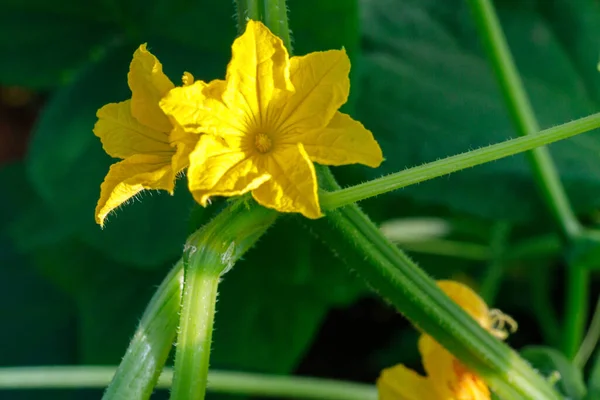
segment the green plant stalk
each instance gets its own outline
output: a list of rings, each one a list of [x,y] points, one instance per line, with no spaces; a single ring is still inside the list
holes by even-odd
[[[372,197],[462,170],[523,152],[595,129],[600,128],[600,112],[568,123],[544,130],[539,133],[509,140],[499,143],[411,168],[347,188],[333,191],[320,191],[320,202],[323,209],[331,210]]]
[[[282,39],[283,43],[290,53],[294,50],[292,49],[290,32],[288,24],[287,9],[286,0],[266,0],[264,4],[264,21],[271,31]]]
[[[507,248],[507,243],[510,232],[510,225],[504,222],[499,222],[493,228],[490,242],[490,246],[492,254],[492,258],[486,270],[481,283],[480,295],[488,305],[492,306],[495,302],[503,277],[506,261],[505,256]]]
[[[540,130],[540,128],[509,48],[493,5],[490,0],[468,0],[481,37],[497,77],[509,111],[518,133],[523,136],[534,134]],[[531,168],[538,186],[551,213],[565,238],[570,239],[578,236],[581,230],[581,226],[574,213],[561,183],[555,166],[547,148],[539,148],[528,153]]]
[[[209,373],[208,391],[216,393],[222,393],[264,397],[318,399],[323,400],[377,400],[377,389],[372,385],[326,379],[303,377],[269,375],[227,371],[213,371]],[[10,367],[0,368],[0,389],[12,390],[17,389],[69,389],[100,388],[106,385],[117,368],[109,366],[41,366],[39,367]],[[160,376],[156,385],[157,389],[170,388],[174,371],[170,368],[165,368]]]
[[[432,280],[421,270],[401,251],[386,239],[364,213],[354,204],[328,213],[325,218],[313,223],[314,227],[322,233],[328,244],[337,243],[336,253],[346,256],[354,249],[354,257],[347,257],[359,274],[381,295],[392,303],[416,325],[433,336],[468,365],[472,367],[486,379],[498,393],[512,400],[535,398],[539,400],[559,398],[555,391],[508,347],[494,339],[461,309],[439,290]],[[328,190],[336,190],[340,187],[326,167],[318,166],[320,184]],[[274,33],[280,35],[281,26],[268,26]],[[274,0],[270,3],[283,4],[283,0]]]
[[[588,308],[590,271],[577,263],[571,263],[567,272],[566,295],[564,326],[562,340],[562,350],[568,358],[574,359],[584,338],[588,315]]]
[[[577,367],[583,370],[594,351],[600,339],[600,296],[597,301],[590,326],[581,346],[578,350],[576,355],[573,360],[573,364]]]
[[[183,263],[181,259],[172,269],[163,281],[150,301],[145,311],[137,329],[119,366],[103,396],[103,400],[122,399],[148,399],[152,393],[169,353],[176,334],[177,325],[179,321],[178,314],[183,283]]]
[[[529,135],[539,131],[539,126],[519,75],[492,4],[490,0],[468,0],[484,43],[498,79],[512,118],[520,135]],[[565,241],[572,245],[581,234],[582,228],[573,211],[560,180],[555,166],[547,148],[538,148],[529,153],[530,164],[541,193]],[[567,357],[573,358],[583,338],[587,318],[586,307],[575,308],[587,303],[587,297],[582,297],[587,293],[589,284],[588,275],[574,265],[569,265],[567,275],[566,310],[562,345],[563,351]]]
[[[238,198],[219,214],[209,223],[189,237],[184,250],[185,277],[175,360],[174,377],[171,398],[175,400],[204,399],[206,389],[212,332],[218,283],[220,279],[248,249],[252,247],[256,242],[275,221],[279,214],[273,210],[265,208],[245,198]]]
[[[263,5],[263,0],[234,0],[236,10],[238,33],[242,34],[245,28],[248,19],[257,20],[262,20],[261,12]]]
[[[427,275],[400,250],[386,239],[378,229],[355,204],[325,213],[327,220],[318,220],[308,225],[312,230],[327,241],[328,245],[380,295],[392,304],[416,326],[433,337],[468,366],[485,379],[493,390],[504,398],[513,400],[526,399],[559,399],[558,394],[509,347],[495,339],[443,293]],[[327,167],[318,166],[321,185],[330,191],[339,187]]]

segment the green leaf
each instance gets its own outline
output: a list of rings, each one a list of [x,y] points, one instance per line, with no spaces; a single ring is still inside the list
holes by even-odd
[[[33,268],[28,258],[15,252],[8,238],[0,233],[0,322],[2,326],[0,330],[0,367],[16,366],[72,364],[76,362],[76,345],[74,341],[76,334],[76,310],[74,304],[70,298],[50,284]],[[38,392],[2,391],[2,399],[11,400],[23,400],[40,398],[49,399],[74,399],[82,397],[72,390],[66,391],[54,391]]]
[[[71,81],[77,68],[99,55],[109,42],[119,39],[118,29],[111,23],[55,14],[23,11],[9,9],[0,13],[0,52],[3,60],[0,64],[0,83],[7,85],[17,85],[37,89],[51,88]]]
[[[103,231],[94,221],[94,210],[99,194],[99,187],[111,163],[117,162],[104,153],[100,141],[92,132],[96,117],[95,112],[106,103],[122,101],[130,96],[126,81],[129,62],[136,46],[129,45],[114,48],[99,61],[82,70],[72,84],[56,92],[43,111],[34,132],[27,157],[28,174],[35,190],[64,225],[74,225],[84,241],[118,262],[149,268],[158,267],[177,258],[180,253],[188,231],[188,218],[194,204],[186,187],[186,181],[181,179],[173,198],[165,193],[143,192],[137,199],[122,207],[109,217],[107,226]],[[174,82],[179,82],[183,70],[189,70],[200,79],[208,79],[217,76],[226,63],[224,57],[208,53],[200,53],[156,40],[149,42],[152,50],[161,61]]]
[[[521,350],[521,355],[528,361],[544,376],[551,380],[558,380],[556,387],[566,397],[574,400],[583,399],[587,390],[584,383],[582,372],[576,367],[560,352],[552,348],[541,346],[528,346]]]
[[[415,0],[406,2],[400,9],[392,0],[378,0],[365,3],[363,24],[367,51],[364,60],[362,81],[357,85],[361,92],[357,107],[359,117],[381,143],[386,160],[380,169],[374,170],[363,168],[364,174],[370,178],[507,139],[516,136],[491,69],[482,53],[466,2],[453,0],[440,4]],[[583,77],[576,68],[578,54],[567,52],[558,38],[571,35],[551,24],[538,13],[536,6],[548,3],[543,0],[528,2],[500,1],[498,5],[508,40],[542,126],[546,127],[590,114],[598,109],[591,80],[600,83],[600,75]],[[502,218],[517,221],[541,220],[546,214],[532,179],[525,156],[518,156],[485,165],[396,192],[396,197],[408,197],[423,203],[446,206],[459,211],[488,218]],[[597,161],[600,144],[597,134],[589,133],[551,146],[551,152],[555,158],[568,192],[577,212],[589,212],[600,203],[600,165]],[[594,32],[590,29],[579,33],[590,35]]]
[[[225,368],[276,373],[290,372],[298,364],[330,308],[348,305],[367,291],[361,280],[350,275],[338,259],[332,256],[329,249],[314,239],[297,223],[298,219],[287,217],[278,222],[246,257],[225,276],[220,286],[211,357],[211,365],[217,368]]]

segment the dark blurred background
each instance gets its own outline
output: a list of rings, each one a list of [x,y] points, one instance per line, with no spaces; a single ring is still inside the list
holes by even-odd
[[[104,230],[95,224],[93,215],[101,182],[112,161],[92,132],[97,108],[129,98],[126,76],[133,51],[145,41],[175,83],[186,70],[203,81],[223,76],[236,30],[234,5],[230,1],[174,0],[0,0],[0,366],[83,364],[118,365],[149,297],[180,255],[186,236],[208,219],[218,204],[206,210],[194,204],[181,178],[175,196],[147,191],[111,215]],[[351,98],[345,109],[373,131],[387,159],[379,170],[356,166],[333,169],[345,186],[516,136],[492,73],[486,62],[465,0],[289,0],[290,20],[296,54],[345,46],[353,62]],[[373,382],[382,368],[401,362],[419,368],[415,331],[393,309],[380,300],[319,241],[304,226],[299,217],[285,216],[225,278],[219,299],[211,364],[215,368],[283,374],[290,373]],[[459,279],[480,291],[489,303],[518,319],[521,328],[509,341],[516,349],[526,344],[556,345],[562,300],[562,268],[557,237],[536,191],[524,156],[519,155],[362,202],[364,209],[435,278]],[[541,124],[545,128],[599,111],[600,75],[596,69],[600,52],[600,3],[596,0],[497,0],[496,4],[510,45]],[[600,219],[600,137],[596,131],[550,147],[576,212],[590,226]],[[97,399],[100,391],[0,392],[0,399]]]

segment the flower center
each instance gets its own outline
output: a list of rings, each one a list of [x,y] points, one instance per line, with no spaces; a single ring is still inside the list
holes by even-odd
[[[261,153],[265,153],[269,151],[272,147],[272,143],[271,139],[267,134],[263,133],[258,133],[255,137],[255,146],[257,150]]]

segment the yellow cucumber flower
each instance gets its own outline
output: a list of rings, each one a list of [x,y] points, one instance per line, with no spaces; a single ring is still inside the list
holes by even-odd
[[[377,382],[380,400],[491,400],[490,390],[482,379],[466,367],[448,351],[428,335],[422,334],[418,341],[418,345],[426,377],[400,364],[388,369],[383,370]],[[485,329],[498,338],[503,339],[508,336],[507,327],[512,333],[516,328],[516,323],[513,319],[497,310],[489,310],[486,304],[476,293],[466,286],[460,283],[452,281],[438,281],[438,286]]]
[[[104,149],[110,156],[124,160],[112,165],[101,187],[100,197],[95,212],[95,221],[103,227],[106,215],[144,189],[163,189],[172,194],[174,189],[176,174],[188,165],[189,154],[197,142],[199,136],[186,133],[179,126],[174,126],[159,106],[159,100],[175,86],[162,71],[162,66],[156,57],[149,52],[144,43],[135,51],[128,75],[128,82],[132,95],[130,100],[104,105],[97,113],[98,120],[94,128],[94,134],[100,138]],[[193,77],[187,71],[183,76],[184,84],[193,84]]]
[[[373,167],[379,166],[383,159],[381,150],[370,131],[349,116],[337,111],[347,100],[350,86],[349,79],[350,62],[344,50],[316,52],[303,56],[290,58],[281,40],[260,22],[248,21],[245,33],[234,42],[225,81],[197,82],[190,86],[174,89],[160,102],[161,108],[188,132],[203,133],[195,149],[191,154],[188,175],[189,187],[196,200],[205,207],[211,196],[233,196],[251,192],[258,203],[282,212],[298,212],[310,218],[319,218],[321,214],[317,193],[317,184],[313,162],[329,165],[360,163]]]

